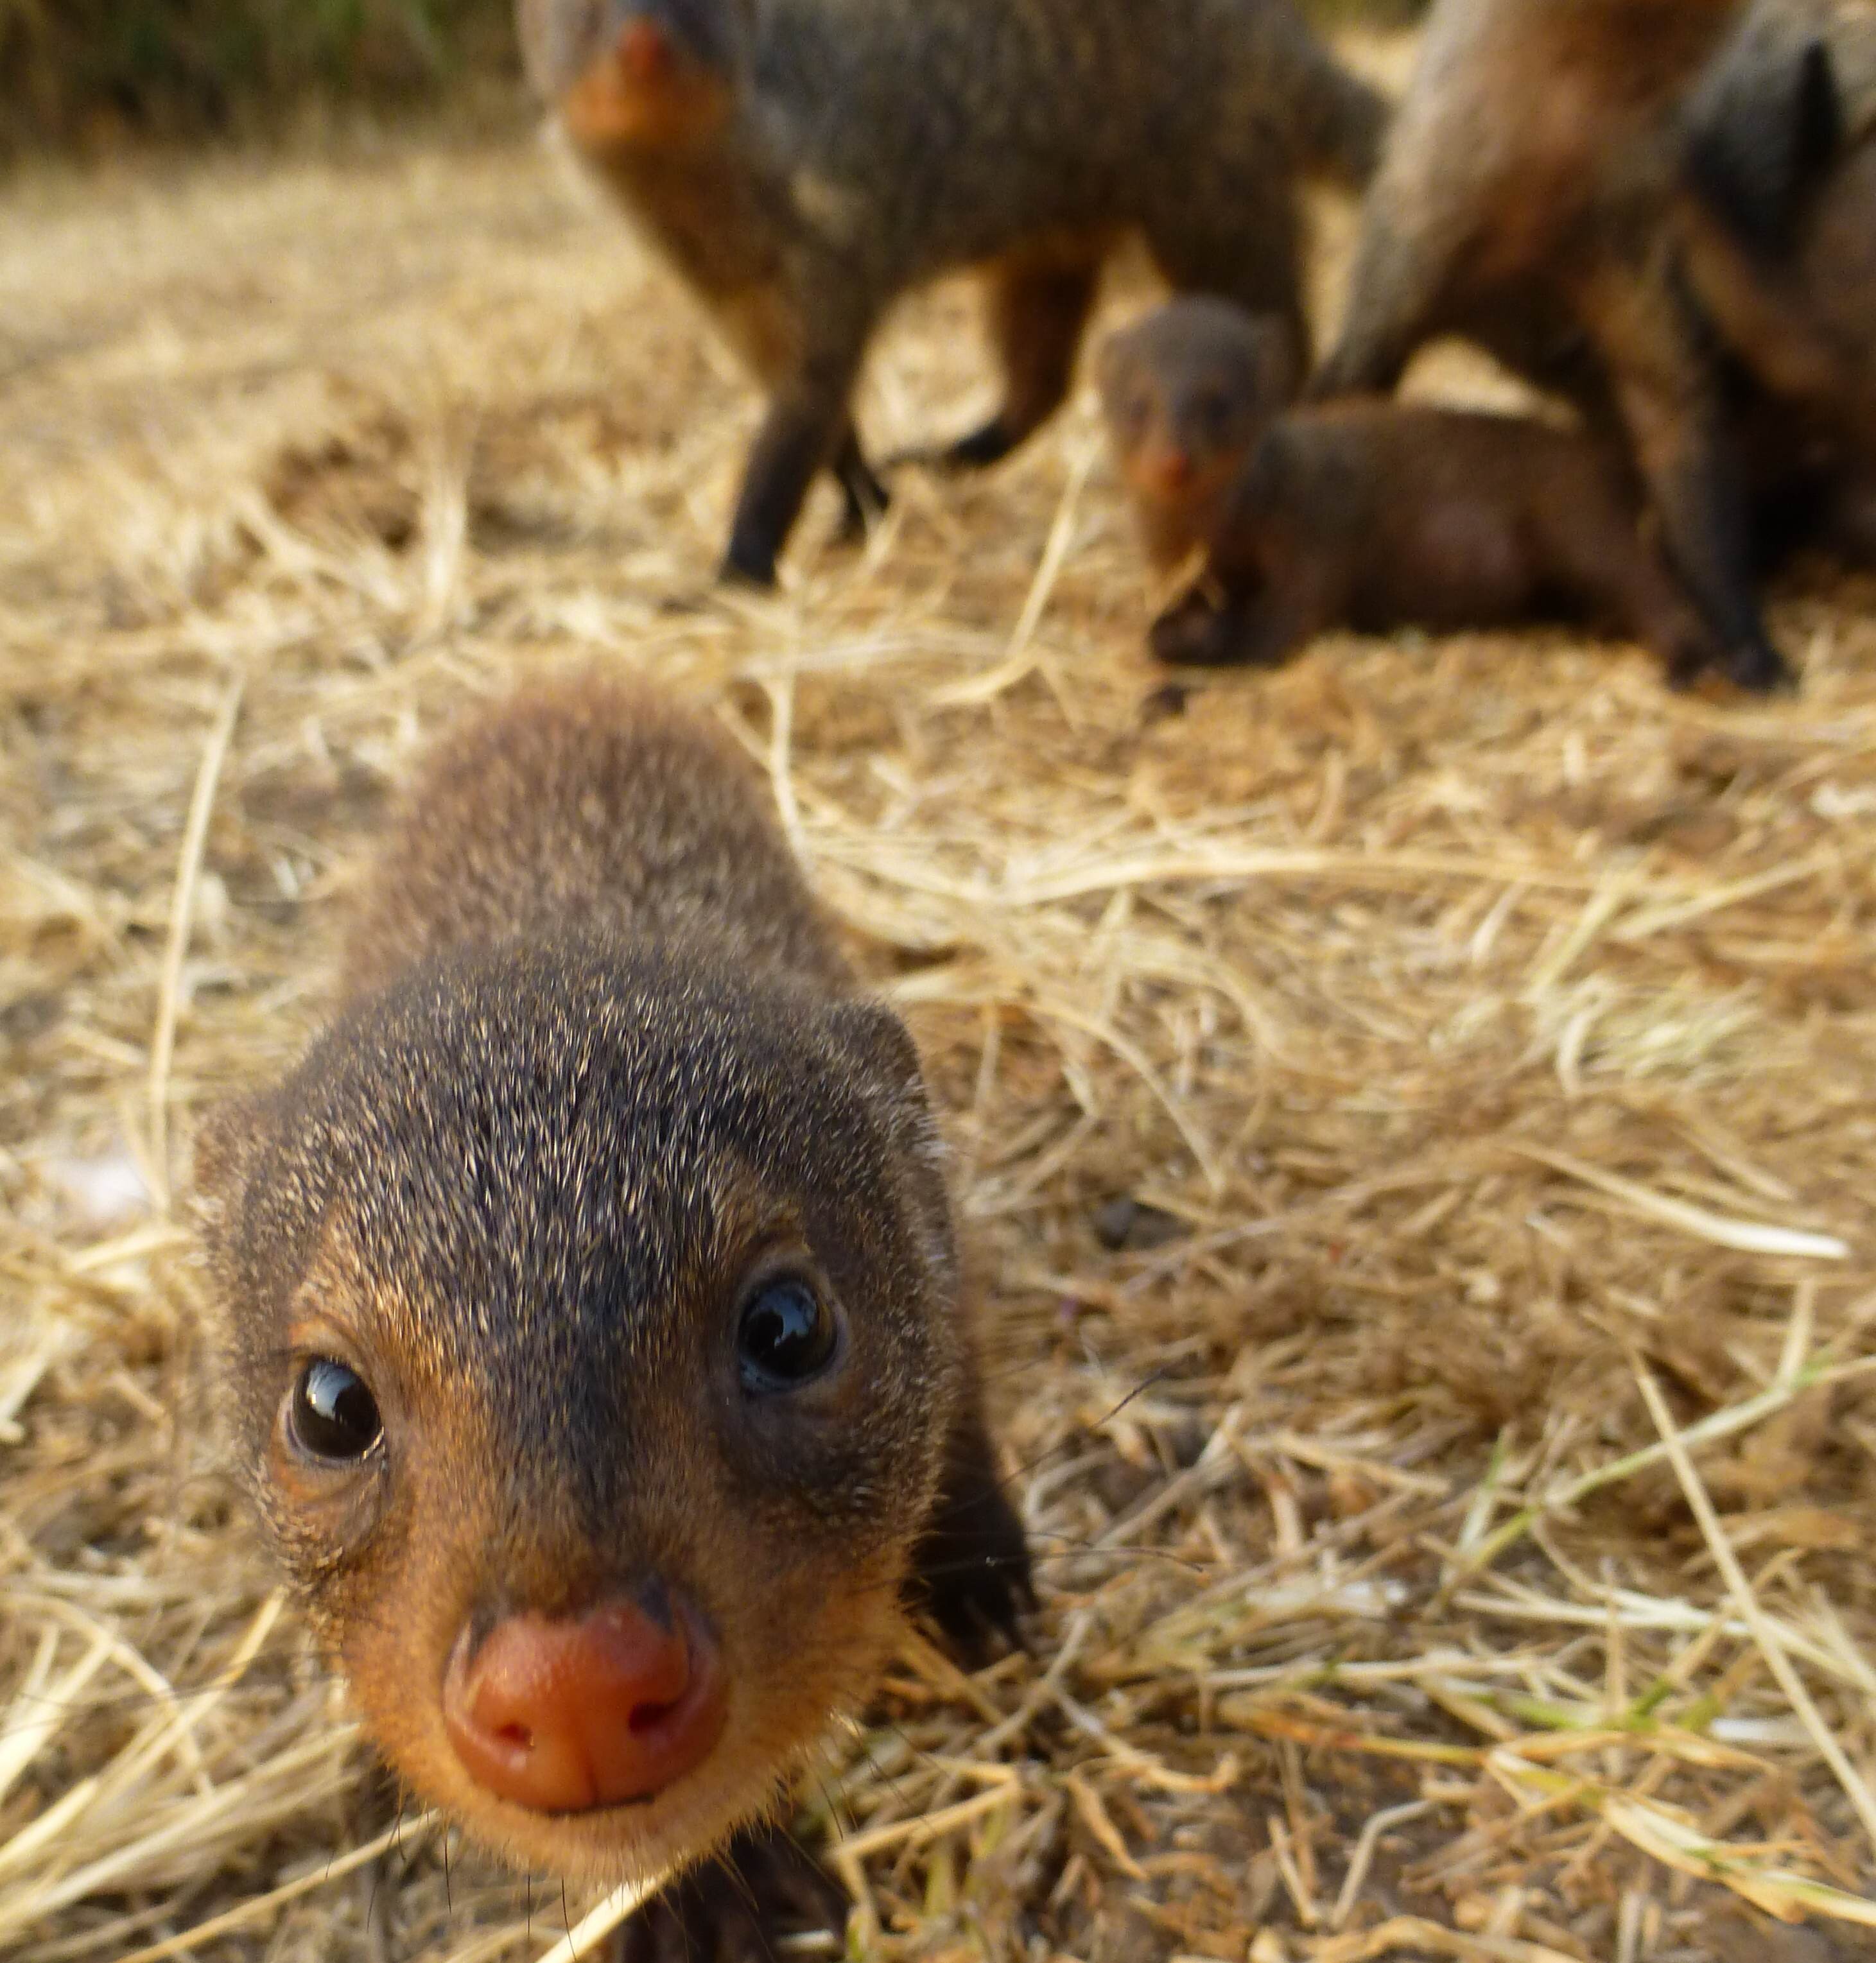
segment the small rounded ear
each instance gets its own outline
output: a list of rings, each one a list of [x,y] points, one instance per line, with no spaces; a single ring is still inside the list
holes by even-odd
[[[832,1025],[839,1041],[853,1061],[862,1066],[870,1091],[920,1113],[929,1122],[929,1107],[920,1058],[909,1033],[901,1018],[883,1003],[861,998],[848,998],[838,1003],[832,1012]]]
[[[946,1150],[934,1118],[921,1062],[910,1034],[898,1015],[882,1003],[855,998],[837,1004],[832,1014],[834,1036],[847,1058],[859,1066],[867,1103],[902,1161],[929,1256],[937,1266],[955,1275],[956,1254],[945,1171]]]
[[[249,1176],[268,1126],[269,1110],[266,1100],[255,1095],[227,1099],[210,1113],[195,1140],[192,1184],[205,1205],[199,1210],[202,1231],[212,1253],[219,1259],[228,1242],[231,1223],[240,1210]]]

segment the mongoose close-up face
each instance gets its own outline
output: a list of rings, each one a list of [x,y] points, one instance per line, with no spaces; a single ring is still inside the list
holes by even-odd
[[[1181,662],[1274,664],[1336,626],[1378,632],[1408,625],[1445,630],[1493,626],[1531,617],[1586,617],[1612,626],[1659,650],[1677,684],[1691,680],[1717,659],[1717,645],[1640,533],[1637,499],[1619,457],[1588,437],[1529,418],[1349,399],[1288,411],[1268,428],[1230,492],[1212,537],[1204,577],[1155,624],[1151,645],[1162,659]]]
[[[342,1013],[285,1081],[222,1112],[201,1148],[200,1171],[239,1452],[271,1537],[383,1751],[409,1784],[511,1859],[586,1878],[650,1878],[707,1853],[771,1806],[832,1716],[864,1698],[896,1633],[922,1545],[929,1603],[951,1627],[1008,1622],[1027,1569],[982,1439],[938,1146],[911,1042],[890,1011],[857,998],[790,855],[727,744],[646,698],[598,685],[521,696],[445,740],[420,779],[358,909]]]
[[[1223,300],[1197,295],[1172,300],[1107,338],[1098,357],[1098,379],[1105,418],[1149,557],[1164,571],[1206,541],[1227,488],[1265,427],[1294,393],[1297,379],[1295,351],[1281,322],[1257,319]]]

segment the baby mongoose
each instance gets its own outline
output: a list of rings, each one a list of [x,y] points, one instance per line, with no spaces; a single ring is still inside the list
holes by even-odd
[[[939,1147],[914,1049],[896,1017],[861,994],[740,754],[708,725],[638,690],[596,680],[534,688],[463,722],[429,756],[354,909],[338,1018],[284,1081],[217,1114],[198,1163],[230,1401],[258,1507],[314,1626],[347,1674],[371,1736],[405,1781],[497,1852],[576,1878],[647,1880],[727,1848],[636,1920],[633,1954],[764,1954],[770,1917],[829,1910],[831,1884],[767,1819],[831,1718],[866,1697],[912,1602],[964,1647],[1011,1625],[1029,1587],[1027,1555],[983,1430]]]
[[[1122,237],[1140,233],[1175,289],[1217,292],[1286,322],[1303,347],[1297,176],[1303,170],[1363,183],[1378,155],[1385,114],[1380,98],[1336,64],[1287,0],[517,0],[528,72],[581,155],[693,290],[770,398],[746,472],[726,554],[726,574],[765,585],[816,472],[833,471],[855,524],[883,497],[856,438],[848,405],[870,340],[894,300],[947,271],[981,268],[1006,392],[996,415],[945,453],[954,466],[990,464],[1024,441],[1063,401],[1103,262]]]
[[[1670,223],[1681,147],[1679,114],[1688,94],[1733,27],[1739,0],[1435,0],[1415,73],[1366,203],[1343,327],[1310,392],[1319,395],[1391,390],[1416,350],[1442,333],[1470,335],[1528,377],[1563,391],[1599,429],[1624,431],[1660,517],[1666,552],[1724,648],[1727,672],[1743,687],[1769,690],[1789,677],[1765,633],[1752,574],[1746,486],[1730,437],[1721,377],[1700,317],[1678,274]]]
[[[1173,300],[1107,338],[1097,358],[1098,379],[1105,419],[1147,555],[1158,571],[1168,572],[1207,540],[1227,491],[1257,438],[1292,395],[1299,378],[1288,335],[1275,321],[1255,319],[1229,302],[1199,295]]]
[[[1598,617],[1659,651],[1677,684],[1689,681],[1719,657],[1711,635],[1639,536],[1637,501],[1620,456],[1583,436],[1525,418],[1412,406],[1352,397],[1288,412],[1270,426],[1227,498],[1211,541],[1204,577],[1154,624],[1152,648],[1172,662],[1275,664],[1323,632],[1339,625],[1378,632],[1407,624],[1445,629],[1492,626],[1551,613]]]

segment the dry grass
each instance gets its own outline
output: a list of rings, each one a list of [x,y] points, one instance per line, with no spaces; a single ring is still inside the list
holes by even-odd
[[[1327,643],[1279,676],[1227,677],[1171,702],[1140,651],[1147,597],[1089,403],[983,483],[904,482],[889,525],[859,556],[832,549],[817,504],[777,602],[723,598],[708,580],[753,402],[637,252],[530,149],[14,187],[0,235],[0,1954],[27,1959],[535,1958],[591,1904],[505,1878],[387,1802],[232,1497],[194,1334],[200,1286],[181,1210],[191,1134],[214,1097],[283,1065],[319,1020],[327,901],[414,745],[470,694],[595,655],[713,705],[773,774],[801,852],[921,1038],[951,1119],[1006,1444],[1040,1549],[1046,1600],[1034,1648],[970,1682],[916,1651],[811,1792],[884,1955],[1048,1958],[1842,1960],[1869,1955],[1876,1894],[1876,639],[1868,589],[1813,575],[1775,609],[1804,692],[1775,706],[1669,698],[1644,656],[1561,633]],[[883,353],[868,417],[878,447],[960,422],[984,379],[957,295],[922,303]]]

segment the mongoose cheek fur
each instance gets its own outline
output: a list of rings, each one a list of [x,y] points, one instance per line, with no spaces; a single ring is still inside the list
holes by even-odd
[[[1494,626],[1540,616],[1590,616],[1656,648],[1676,684],[1686,684],[1719,659],[1717,645],[1640,535],[1638,502],[1619,455],[1586,437],[1529,418],[1406,406],[1386,400],[1351,398],[1288,411],[1269,427],[1225,501],[1201,581],[1155,624],[1151,645],[1161,658],[1182,662],[1273,664],[1338,625],[1377,632],[1410,624],[1446,629]]]
[[[1293,349],[1281,322],[1251,316],[1228,302],[1199,295],[1174,299],[1110,335],[1099,350],[1097,376],[1108,431],[1131,500],[1143,545],[1156,569],[1168,571],[1207,541],[1229,488],[1259,436],[1294,394],[1299,378]]]
[[[1005,376],[1002,407],[942,456],[956,466],[992,464],[1024,441],[1063,401],[1104,261],[1121,238],[1139,233],[1175,289],[1220,293],[1284,322],[1303,354],[1307,339],[1299,296],[1300,172],[1363,183],[1378,155],[1385,117],[1381,99],[1336,63],[1286,0],[518,0],[518,25],[530,76],[581,155],[700,299],[770,397],[744,479],[723,564],[726,575],[766,584],[816,472],[833,473],[855,528],[884,499],[855,434],[849,402],[871,336],[900,296],[945,272],[975,267],[987,276],[991,330]]]
[[[468,719],[431,754],[354,908],[338,1017],[284,1081],[218,1113],[198,1154],[222,1347],[243,1459],[267,1526],[316,1627],[345,1669],[374,1739],[411,1786],[515,1860],[585,1878],[651,1878],[735,1842],[744,1870],[799,1897],[807,1864],[759,1826],[832,1717],[865,1698],[912,1601],[964,1644],[1012,1622],[1028,1589],[1027,1557],[982,1427],[939,1152],[914,1050],[895,1017],[861,996],[739,755],[708,726],[633,690],[592,681],[537,688]],[[701,1920],[752,1913],[752,1901],[693,1881],[648,1929],[667,1947],[707,1938]]]
[[[1416,350],[1441,333],[1467,334],[1531,379],[1564,392],[1598,429],[1626,437],[1659,513],[1669,558],[1726,651],[1727,671],[1743,687],[1769,690],[1790,677],[1765,633],[1753,581],[1746,488],[1727,426],[1721,379],[1677,266],[1670,218],[1678,168],[1682,104],[1734,23],[1738,0],[1435,0],[1416,67],[1367,201],[1341,335],[1311,386],[1316,395],[1391,390]]]

